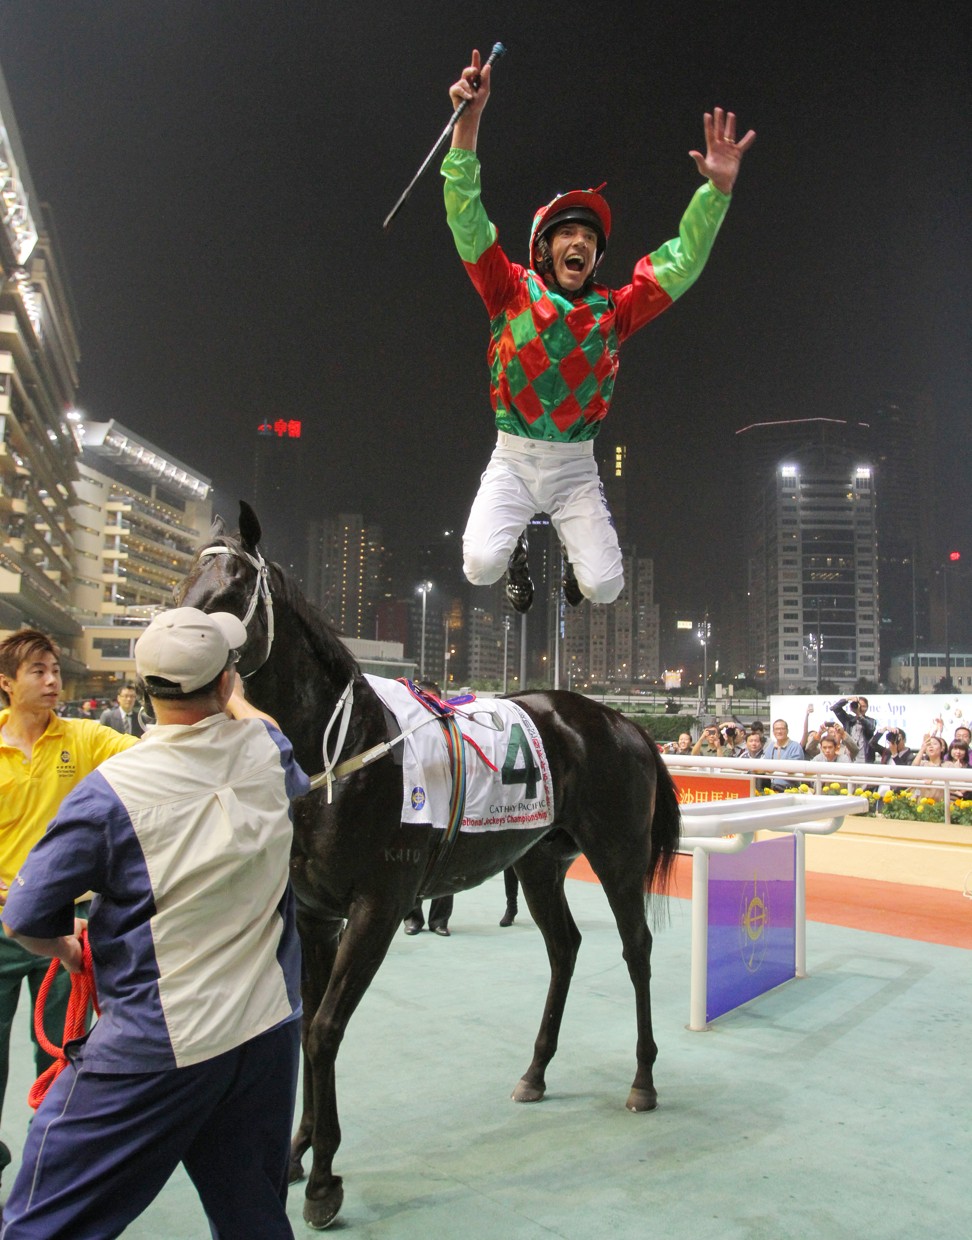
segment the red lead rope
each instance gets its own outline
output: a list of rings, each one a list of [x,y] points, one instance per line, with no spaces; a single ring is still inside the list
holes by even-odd
[[[95,990],[92,954],[85,929],[78,936],[82,951],[82,971],[71,975],[71,989],[66,1012],[63,1039],[64,1046],[72,1039],[83,1037],[86,1032],[86,1021],[89,1004],[99,1011]],[[34,1011],[34,1028],[39,1046],[55,1060],[32,1085],[28,1095],[28,1103],[34,1110],[38,1107],[52,1083],[68,1063],[62,1047],[52,1044],[46,1035],[43,1023],[47,997],[61,963],[58,959],[53,959],[39,990]]]

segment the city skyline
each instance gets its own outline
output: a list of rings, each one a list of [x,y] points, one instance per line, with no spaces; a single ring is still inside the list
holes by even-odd
[[[697,180],[686,150],[699,142],[702,109],[724,102],[758,133],[708,269],[687,298],[623,350],[617,396],[605,429],[624,441],[645,482],[626,514],[634,543],[655,560],[656,595],[668,606],[699,611],[725,559],[725,511],[745,514],[750,497],[735,492],[724,465],[734,431],[755,421],[787,416],[851,416],[887,391],[927,391],[940,415],[942,493],[960,497],[970,464],[964,425],[972,370],[967,337],[969,276],[968,89],[958,19],[903,4],[805,7],[791,16],[774,6],[699,5],[689,27],[669,9],[621,6],[602,16],[567,0],[553,20],[535,3],[475,5],[428,20],[422,9],[367,2],[339,14],[301,3],[273,22],[262,3],[65,6],[42,0],[0,12],[0,54],[38,195],[50,203],[80,318],[82,407],[93,420],[120,419],[214,477],[218,508],[229,521],[253,487],[251,432],[267,417],[301,421],[302,475],[292,499],[307,518],[356,507],[409,541],[462,526],[494,433],[486,399],[486,323],[445,230],[437,173],[431,169],[386,237],[379,222],[443,125],[447,88],[475,43],[508,42],[483,127],[484,199],[512,256],[521,258],[531,209],[557,189],[606,179],[616,221],[604,276],[621,284],[635,257],[670,236]],[[970,528],[967,503],[948,504],[942,536],[965,546]],[[542,122],[534,120],[537,65],[548,66]]]

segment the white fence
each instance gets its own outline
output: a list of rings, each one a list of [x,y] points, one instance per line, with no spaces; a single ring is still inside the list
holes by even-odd
[[[663,758],[670,771],[700,774],[748,774],[756,778],[782,777],[788,781],[807,783],[818,795],[825,784],[838,782],[852,792],[856,789],[888,786],[893,789],[942,788],[946,824],[950,821],[951,797],[972,798],[972,769],[942,766],[899,766],[891,764],[828,763],[809,760],[791,761],[754,760],[748,757],[726,758],[665,754]]]

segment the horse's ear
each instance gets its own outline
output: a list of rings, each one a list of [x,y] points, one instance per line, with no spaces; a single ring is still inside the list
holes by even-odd
[[[246,501],[240,500],[240,509],[239,532],[242,545],[251,554],[256,552],[262,533],[260,523],[254,511]]]
[[[223,535],[225,531],[225,524],[222,517],[218,514],[214,514],[209,535],[209,542]]]

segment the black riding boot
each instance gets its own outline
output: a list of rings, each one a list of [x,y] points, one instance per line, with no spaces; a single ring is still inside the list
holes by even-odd
[[[534,587],[530,574],[528,560],[528,543],[525,531],[519,537],[508,562],[506,589],[507,598],[514,610],[520,613],[526,613],[532,605],[534,594]]]
[[[567,555],[566,548],[562,547],[563,565],[563,591],[566,602],[573,607],[578,607],[584,598],[578,583],[573,566]]]

